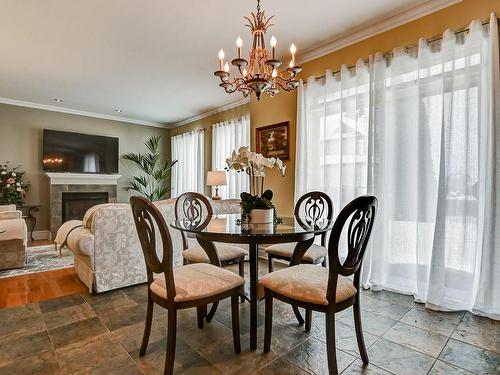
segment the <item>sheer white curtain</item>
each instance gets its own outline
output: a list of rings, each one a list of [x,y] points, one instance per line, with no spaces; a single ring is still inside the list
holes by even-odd
[[[333,153],[320,148],[318,153],[313,147],[322,145],[321,138],[333,137],[337,134],[319,121],[319,128],[327,131],[330,135],[306,133],[313,126],[314,108],[322,100],[314,97],[314,85],[324,87],[323,100],[329,103],[328,80],[324,85],[312,84],[302,89],[299,96],[297,164],[297,193],[319,187],[334,196],[338,208],[348,200],[367,191],[379,198],[379,210],[373,233],[370,250],[365,259],[362,282],[375,289],[389,289],[413,295],[429,307],[444,310],[470,310],[496,319],[500,318],[500,246],[498,201],[500,166],[498,162],[499,95],[497,18],[492,15],[490,24],[483,28],[478,20],[472,23],[467,34],[456,35],[451,31],[446,31],[441,42],[429,45],[423,39],[414,53],[396,50],[389,62],[379,54],[372,58],[367,79],[366,67],[359,63],[354,77],[347,74],[347,81],[358,80],[351,92],[356,98],[356,112],[350,106],[340,110],[340,117],[352,119],[355,112],[356,124],[366,130],[366,139],[360,131],[356,136],[360,144],[366,144],[366,154],[361,155],[356,173],[346,173],[349,163],[345,138],[337,145],[340,167],[333,169],[323,167],[325,156]],[[368,99],[363,94],[364,82],[370,80]],[[314,176],[314,170],[304,170],[316,164],[320,166],[318,176]],[[324,116],[333,115],[327,107]],[[343,129],[350,129],[346,123],[342,123]],[[339,81],[344,81],[344,70]]]
[[[200,131],[196,130],[178,135],[171,138],[171,144],[172,160],[176,160],[179,162],[173,167],[172,176],[172,185],[171,196],[176,197],[186,192],[195,192],[204,193],[205,184],[204,153],[204,142],[205,136],[204,131]]]
[[[298,121],[297,128],[297,162],[295,182],[295,194],[297,199],[306,192],[317,190],[323,191],[330,195],[334,203],[334,209],[337,211],[356,196],[366,193],[367,183],[368,128],[369,108],[369,69],[361,59],[357,64],[355,74],[348,70],[346,66],[342,67],[340,73],[334,76],[327,70],[324,83],[311,78],[306,85],[301,84],[299,91]]]
[[[250,146],[250,119],[249,114],[245,116],[228,121],[217,123],[212,126],[212,170],[222,171],[226,166],[225,160],[230,156],[233,150],[237,150],[243,146]],[[223,198],[239,198],[240,193],[249,190],[249,177],[245,174],[236,172],[232,170],[227,172],[227,186],[219,187],[219,195]]]

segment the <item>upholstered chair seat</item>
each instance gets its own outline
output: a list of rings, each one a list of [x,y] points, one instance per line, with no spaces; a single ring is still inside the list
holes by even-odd
[[[290,259],[292,258],[296,243],[283,243],[269,246],[265,249],[265,253],[274,255],[278,257],[285,257]],[[320,260],[324,259],[327,255],[327,251],[326,247],[317,244],[313,244],[306,252],[303,257],[303,261],[310,263],[316,263]]]
[[[303,264],[290,267],[267,274],[260,279],[260,285],[272,291],[289,298],[307,303],[322,305],[328,305],[327,292],[329,270],[323,267],[309,264]],[[353,284],[351,279],[339,275],[337,284],[336,297],[335,303],[339,303],[347,300],[355,295],[357,291]]]
[[[239,258],[247,256],[247,251],[246,251],[240,247],[224,244],[216,244],[216,248],[219,258],[221,262],[225,262]],[[198,245],[189,248],[183,251],[182,256],[190,263],[211,263],[206,252],[202,247]]]
[[[244,279],[231,271],[211,265],[212,264],[196,263],[173,269],[173,274],[175,285],[176,295],[174,299],[175,302],[182,302],[195,300],[213,296],[244,285]],[[151,292],[164,299],[167,299],[167,293],[164,278],[157,278],[150,286]]]

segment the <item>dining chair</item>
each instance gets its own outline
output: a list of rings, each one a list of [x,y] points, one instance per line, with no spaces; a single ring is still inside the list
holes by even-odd
[[[307,223],[314,223],[321,219],[326,219],[331,220],[333,216],[333,204],[331,198],[325,193],[317,191],[312,191],[301,196],[296,203],[294,211],[294,215]],[[265,250],[268,256],[268,272],[274,272],[274,259],[280,259],[290,262],[293,256],[296,243],[281,243],[267,247]],[[326,245],[327,232],[321,233],[321,240],[320,245],[313,243],[302,257],[302,263],[311,264],[321,264],[326,267],[327,250]],[[306,310],[306,317],[305,321],[298,309],[297,306],[292,306],[295,315],[300,326],[306,322],[305,329],[308,333],[311,327],[312,313],[310,310]]]
[[[295,206],[294,215],[310,223],[314,223],[320,219],[324,218],[331,220],[333,216],[333,203],[329,196],[325,193],[317,191],[313,191],[305,194],[300,197]],[[294,252],[296,243],[282,243],[269,246],[265,250],[268,256],[268,264],[269,272],[274,272],[274,259],[281,259],[290,262]],[[326,267],[327,248],[326,250],[326,240],[327,232],[321,233],[321,245],[313,244],[306,252],[302,258],[302,263],[321,264]]]
[[[148,298],[145,328],[139,354],[144,357],[147,349],[152,324],[154,303],[168,310],[167,327],[167,347],[164,374],[172,374],[175,357],[177,314],[178,310],[196,307],[199,321],[202,309],[210,303],[214,303],[227,298],[231,299],[233,341],[235,353],[241,353],[239,325],[239,304],[238,299],[240,291],[244,284],[244,279],[234,273],[211,264],[202,263],[185,265],[177,268],[173,268],[173,254],[171,238],[163,216],[155,206],[144,198],[136,196],[130,198],[130,202],[136,227],[146,264],[148,291]],[[158,258],[160,252],[162,260]]]
[[[329,374],[338,374],[336,357],[335,334],[335,314],[353,305],[354,323],[358,346],[362,361],[366,365],[369,361],[364,342],[360,311],[360,272],[364,254],[370,237],[377,209],[377,199],[372,196],[360,196],[345,206],[336,219],[328,244],[328,256],[329,268],[308,264],[298,264],[263,276],[260,280],[260,285],[264,288],[265,304],[265,326],[264,353],[270,352],[272,328],[273,300],[275,298],[281,301],[304,308],[325,313],[326,325],[326,339]],[[347,241],[347,256],[342,263],[339,257],[339,247],[341,238]]]
[[[213,215],[213,210],[207,198],[201,194],[194,192],[188,192],[179,196],[176,201],[174,211],[176,220],[184,219],[188,219],[192,225],[202,221],[205,217]],[[215,245],[222,267],[234,264],[238,264],[239,268],[239,275],[244,278],[244,266],[245,256],[248,254],[246,250],[238,246],[228,244],[216,243]],[[203,247],[198,244],[192,244],[195,240],[195,236],[183,231],[182,233],[183,249],[182,253],[184,264],[203,263],[210,263],[209,257]],[[217,309],[218,304],[215,303],[206,317],[206,321],[211,321]],[[242,296],[240,301],[245,302]],[[203,325],[203,320],[198,324]]]

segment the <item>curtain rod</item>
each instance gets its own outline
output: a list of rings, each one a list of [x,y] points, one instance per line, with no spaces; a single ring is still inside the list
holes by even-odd
[[[439,34],[426,39],[429,44],[439,41],[443,39],[443,35]],[[455,35],[459,35],[465,33],[469,31],[469,26],[467,26],[454,31]],[[415,43],[401,47],[405,50],[407,50],[418,47],[418,43]],[[393,50],[381,53],[383,57],[388,57],[393,55]],[[326,77],[326,74],[315,77],[315,80],[320,80]],[[338,69],[330,73],[333,75],[340,73],[342,69]],[[352,65],[347,65],[347,69],[351,69],[356,67],[356,64],[350,64]],[[483,27],[489,24],[490,20],[482,22]],[[362,59],[365,63],[369,63],[369,59]],[[303,84],[307,84],[307,81],[304,81]],[[497,20],[498,23],[498,17]]]
[[[183,132],[176,135],[171,136],[171,138],[179,137],[180,136],[184,135],[188,133],[201,133],[206,131],[206,129],[204,128],[197,128],[192,130]]]
[[[227,122],[234,121],[239,121],[248,118],[250,118],[250,113],[245,113],[244,115],[238,116],[232,118],[227,120],[223,120],[215,123],[210,126],[213,127],[221,125],[226,125]]]

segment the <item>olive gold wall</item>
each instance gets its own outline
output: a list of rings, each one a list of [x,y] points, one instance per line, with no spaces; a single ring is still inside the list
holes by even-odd
[[[15,166],[20,164],[26,172],[25,181],[31,183],[31,189],[25,203],[41,204],[41,211],[37,214],[38,220],[35,231],[48,230],[50,226],[49,207],[49,178],[42,173],[42,129],[49,129],[118,137],[120,155],[126,152],[145,152],[143,142],[153,135],[160,135],[163,139],[163,148],[165,157],[170,158],[170,137],[168,129],[138,125],[108,120],[10,105],[0,104],[0,162],[10,161],[9,165]],[[127,202],[131,194],[124,189],[127,183],[136,170],[124,161],[119,162],[119,173],[123,175],[118,182],[118,194],[117,198],[119,202]]]

